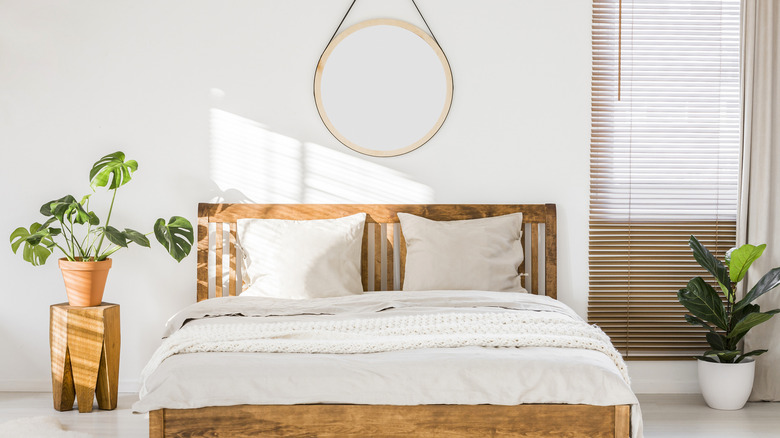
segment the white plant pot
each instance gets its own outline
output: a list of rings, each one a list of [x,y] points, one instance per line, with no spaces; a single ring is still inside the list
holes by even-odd
[[[747,358],[741,362],[736,364],[724,363],[715,363],[698,360],[698,374],[701,391],[706,403],[712,408],[722,410],[739,410],[744,406],[748,399],[752,390],[755,370],[755,363],[753,359]]]

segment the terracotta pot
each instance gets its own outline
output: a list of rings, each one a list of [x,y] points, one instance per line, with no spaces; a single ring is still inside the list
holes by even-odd
[[[101,304],[108,272],[112,265],[112,260],[108,259],[97,262],[70,261],[66,258],[59,258],[59,266],[62,272],[69,303],[72,306],[86,307],[87,306],[96,306]]]

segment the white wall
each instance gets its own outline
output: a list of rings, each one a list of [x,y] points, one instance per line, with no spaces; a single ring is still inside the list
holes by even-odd
[[[134,180],[120,190],[112,223],[148,231],[156,218],[180,214],[195,222],[198,201],[324,202],[557,203],[559,217],[559,298],[585,316],[587,299],[587,220],[590,53],[590,2],[582,0],[429,0],[418,2],[448,56],[454,74],[455,92],[450,116],[435,138],[418,150],[397,158],[372,158],[357,154],[338,143],[321,124],[312,97],[313,72],[319,56],[350,0],[116,1],[45,1],[13,0],[3,2],[0,26],[0,185],[7,206],[0,220],[2,234],[39,219],[37,211],[42,203],[68,193],[87,194],[90,164],[104,154],[120,149],[141,164]],[[122,305],[121,390],[137,389],[138,374],[157,344],[164,320],[195,298],[195,257],[176,264],[158,245],[151,250],[136,248],[116,254],[104,299]],[[6,305],[0,309],[0,390],[44,390],[49,388],[48,305],[66,300],[57,264],[34,268],[7,249],[0,251]],[[631,363],[635,385],[645,391],[695,391],[690,364]],[[359,0],[345,25],[369,18],[390,17],[422,24],[407,0]]]

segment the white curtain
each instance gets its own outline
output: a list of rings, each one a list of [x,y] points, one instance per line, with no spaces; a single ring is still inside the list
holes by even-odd
[[[738,221],[738,243],[767,244],[766,252],[751,268],[747,277],[747,291],[771,268],[780,266],[780,0],[742,0],[742,102],[743,106],[742,155],[740,186],[740,207]],[[746,351],[768,348],[768,352],[757,358],[755,383],[750,400],[780,401],[780,316],[776,316],[768,322],[755,327],[745,339]],[[780,307],[780,289],[766,294],[757,300],[763,311]]]

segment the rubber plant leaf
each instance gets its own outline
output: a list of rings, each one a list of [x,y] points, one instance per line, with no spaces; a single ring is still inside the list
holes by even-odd
[[[95,162],[89,174],[90,183],[93,190],[99,187],[106,187],[110,190],[115,189],[129,182],[132,178],[132,173],[136,171],[138,167],[137,161],[132,160],[125,161],[125,153],[118,151],[107,155]]]
[[[730,266],[731,262],[731,254],[738,248],[736,247],[732,247],[726,252],[724,257],[726,264],[726,266]]]
[[[780,309],[776,309],[766,312],[750,313],[736,323],[733,329],[728,333],[728,338],[733,339],[739,339],[751,329],[756,326],[769,320],[776,314],[780,312]]]
[[[702,355],[707,356],[716,356],[721,363],[734,363],[737,357],[741,355],[741,351],[737,350],[709,350]]]
[[[724,350],[728,349],[727,340],[725,335],[717,333],[711,332],[706,334],[707,341],[711,347],[715,350]]]
[[[769,350],[763,349],[759,350],[755,350],[741,355],[735,360],[735,363],[739,363],[744,359],[747,357],[756,356],[760,355],[767,352]]]
[[[128,240],[133,242],[143,247],[150,247],[150,242],[148,238],[143,234],[135,230],[130,229],[125,227],[124,234]]]
[[[732,310],[730,321],[731,327],[732,331],[737,322],[741,320],[747,315],[751,313],[757,313],[761,311],[760,306],[756,304],[749,304],[738,310]]]
[[[692,325],[699,325],[705,328],[711,332],[715,332],[715,329],[704,321],[694,316],[689,314],[685,314],[684,317],[687,322]]]
[[[731,252],[729,266],[729,273],[731,282],[736,283],[743,279],[752,263],[762,255],[766,247],[766,243],[756,246],[749,244],[745,244]]]
[[[688,287],[678,290],[678,299],[682,305],[686,307],[694,316],[711,323],[722,330],[727,331],[727,321],[726,312],[720,297],[711,286],[704,281],[701,277],[695,277],[688,282]]]
[[[689,240],[689,245],[692,249],[695,260],[711,274],[715,277],[719,285],[730,300],[733,295],[733,291],[731,287],[728,268],[721,262],[705,247],[692,235]]]
[[[172,216],[166,225],[164,218],[159,218],[154,225],[154,233],[156,238],[166,249],[173,258],[179,262],[188,255],[194,242],[194,237],[192,225],[187,219],[179,216]]]
[[[757,298],[767,292],[773,289],[780,284],[780,267],[776,267],[767,272],[756,284],[740,301],[735,304],[733,311],[736,312],[749,304]]]

